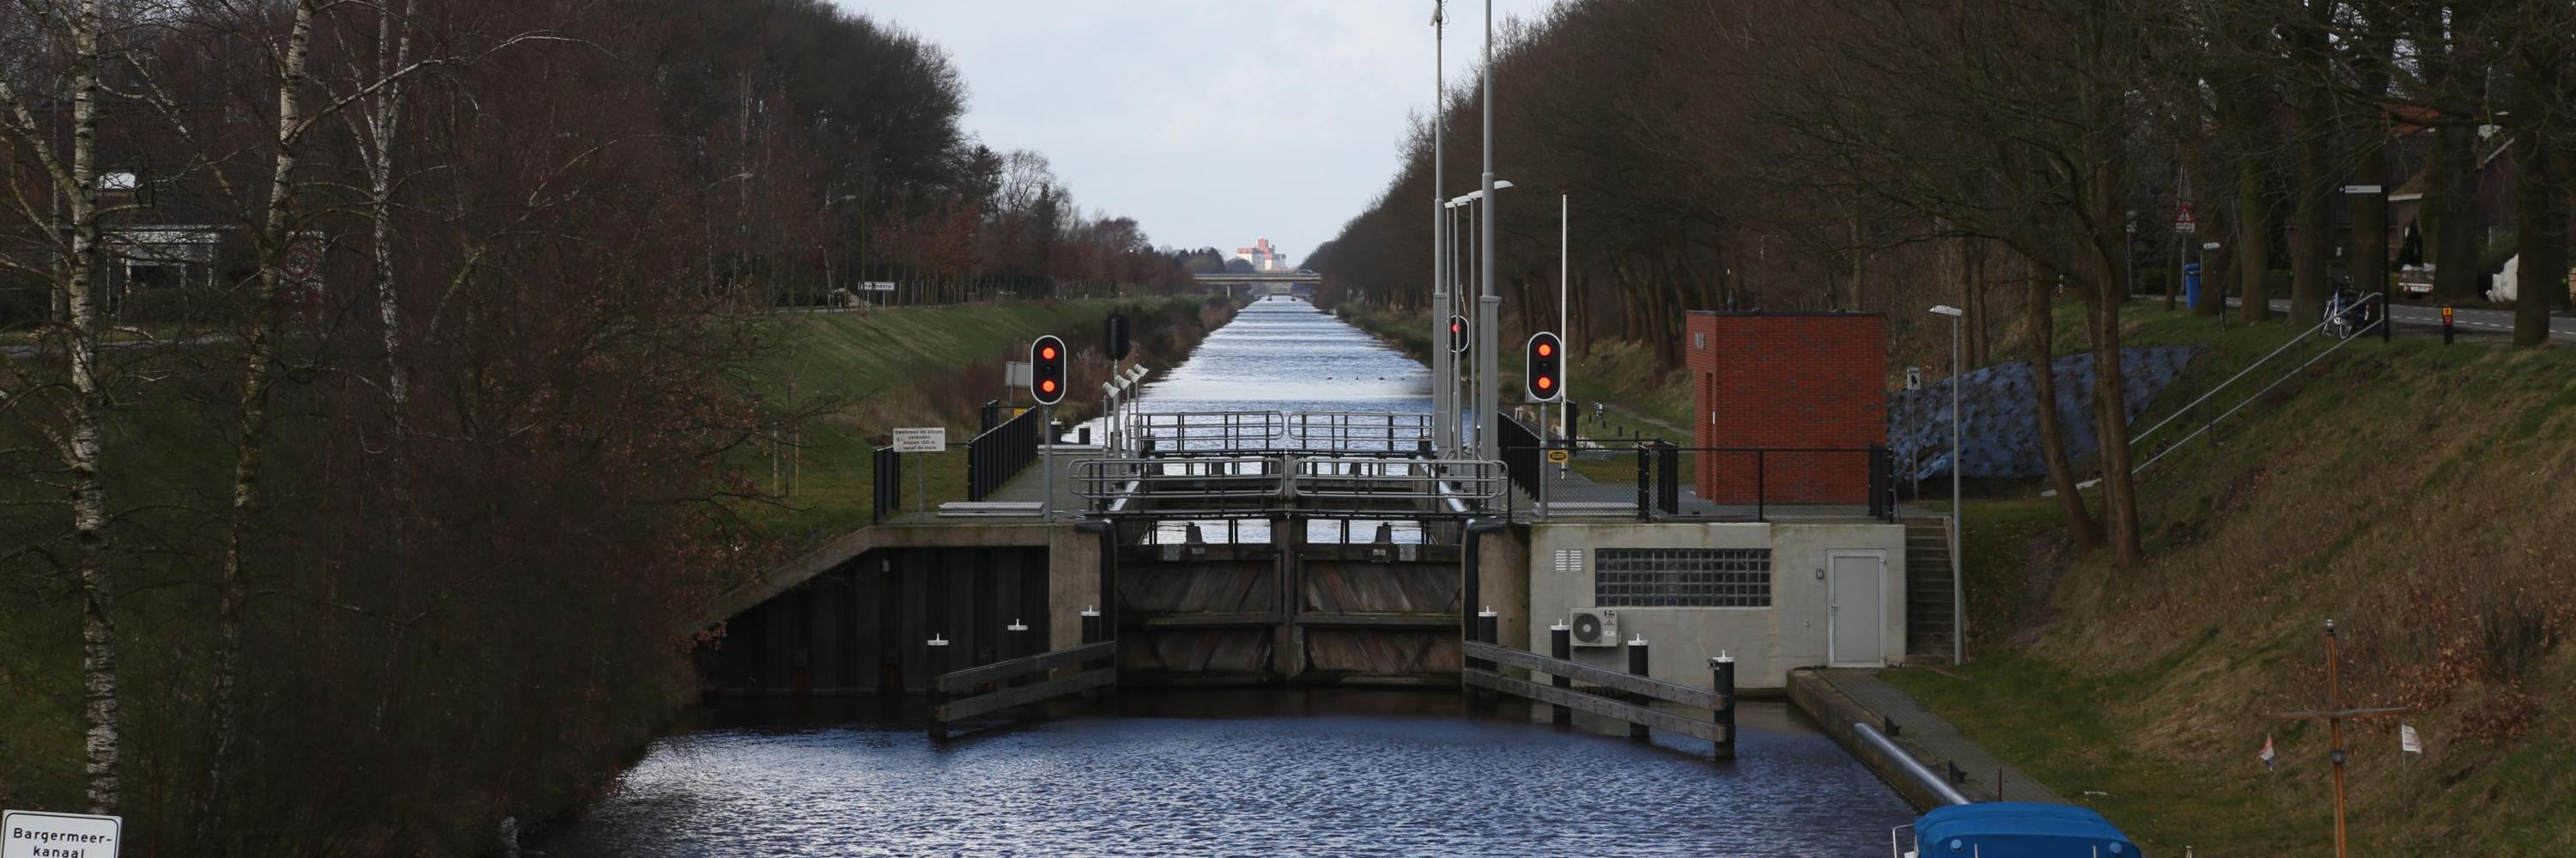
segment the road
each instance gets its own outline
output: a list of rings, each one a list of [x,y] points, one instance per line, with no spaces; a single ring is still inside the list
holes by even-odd
[[[2461,308],[2454,311],[2454,323],[2462,333],[2510,334],[2514,326],[2513,311],[2507,310]],[[2440,322],[2439,304],[2400,301],[2391,307],[2391,316],[2399,325],[2401,332],[2408,328],[2419,328],[2438,333]],[[2563,315],[2553,315],[2551,319],[2551,337],[2553,341],[2576,343],[2576,320]],[[2287,314],[2292,302],[2285,299],[2274,299],[2270,303],[2274,312]],[[2232,308],[2242,303],[2232,297],[2228,302]]]

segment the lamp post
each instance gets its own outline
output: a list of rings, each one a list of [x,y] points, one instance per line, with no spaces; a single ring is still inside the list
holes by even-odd
[[[1966,627],[1964,612],[1963,571],[1961,565],[1962,513],[1961,469],[1962,428],[1960,422],[1963,381],[1962,377],[1961,326],[1965,311],[1948,305],[1938,305],[1929,309],[1932,313],[1949,317],[1951,322],[1953,360],[1950,381],[1952,397],[1950,417],[1951,439],[1949,465],[1952,475],[1953,502],[1949,545],[1954,607],[1954,665],[1963,662]],[[2050,371],[2043,365],[2038,371]]]
[[[1435,457],[1454,455],[1450,435],[1454,428],[1454,417],[1450,416],[1449,392],[1455,387],[1448,382],[1455,370],[1455,355],[1447,347],[1446,329],[1450,313],[1445,242],[1447,219],[1445,198],[1442,188],[1444,167],[1442,126],[1445,97],[1443,14],[1445,3],[1435,0],[1435,9],[1431,22],[1435,35],[1435,97],[1431,120],[1434,131],[1434,168],[1432,180],[1434,225],[1432,311],[1428,315],[1434,330],[1432,341],[1434,429],[1432,439]]]
[[[1497,349],[1498,297],[1494,279],[1494,249],[1498,228],[1494,196],[1498,188],[1493,171],[1493,94],[1495,78],[1492,51],[1492,0],[1485,0],[1483,63],[1484,106],[1482,142],[1482,195],[1486,204],[1481,209],[1480,274],[1481,287],[1477,310],[1477,407],[1483,415],[1491,415],[1498,408],[1499,396]],[[1493,432],[1478,432],[1478,459],[1486,461],[1498,460],[1498,446]]]
[[[1488,461],[1498,458],[1496,444],[1490,441],[1485,421],[1498,411],[1499,377],[1496,358],[1492,353],[1497,346],[1497,334],[1491,330],[1497,323],[1499,298],[1494,295],[1492,273],[1493,255],[1490,244],[1494,235],[1489,220],[1481,235],[1469,230],[1461,239],[1472,242],[1475,248],[1466,254],[1470,277],[1483,284],[1483,294],[1472,313],[1472,358],[1473,413],[1463,423],[1474,430],[1476,458]],[[1509,180],[1494,180],[1489,172],[1483,176],[1489,187],[1452,198],[1450,204],[1464,208],[1470,217],[1488,217],[1489,206],[1479,208],[1494,192],[1515,187]]]

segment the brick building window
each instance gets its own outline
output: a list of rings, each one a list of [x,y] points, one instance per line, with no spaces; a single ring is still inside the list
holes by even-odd
[[[1771,606],[1771,549],[1629,548],[1604,548],[1594,550],[1595,607],[1710,607],[1767,608]]]

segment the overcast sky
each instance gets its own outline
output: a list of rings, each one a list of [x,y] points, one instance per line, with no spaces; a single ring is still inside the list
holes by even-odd
[[[843,6],[919,34],[948,51],[970,89],[965,128],[997,151],[1025,148],[1043,152],[1080,207],[1135,217],[1156,243],[1182,247],[1215,246],[1228,252],[1264,236],[1299,261],[1369,203],[1393,173],[1409,112],[1427,110],[1433,100],[1431,0],[1302,0],[1265,4],[1234,0],[833,0]],[[1452,85],[1466,79],[1480,45],[1482,3],[1451,2],[1446,63]],[[1497,31],[1508,14],[1531,19],[1555,0],[1495,0]]]

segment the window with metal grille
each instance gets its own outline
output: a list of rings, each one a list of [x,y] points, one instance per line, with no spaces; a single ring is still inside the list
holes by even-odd
[[[1600,548],[1594,552],[1595,607],[1719,607],[1766,608],[1771,606],[1771,549],[1629,548]]]

